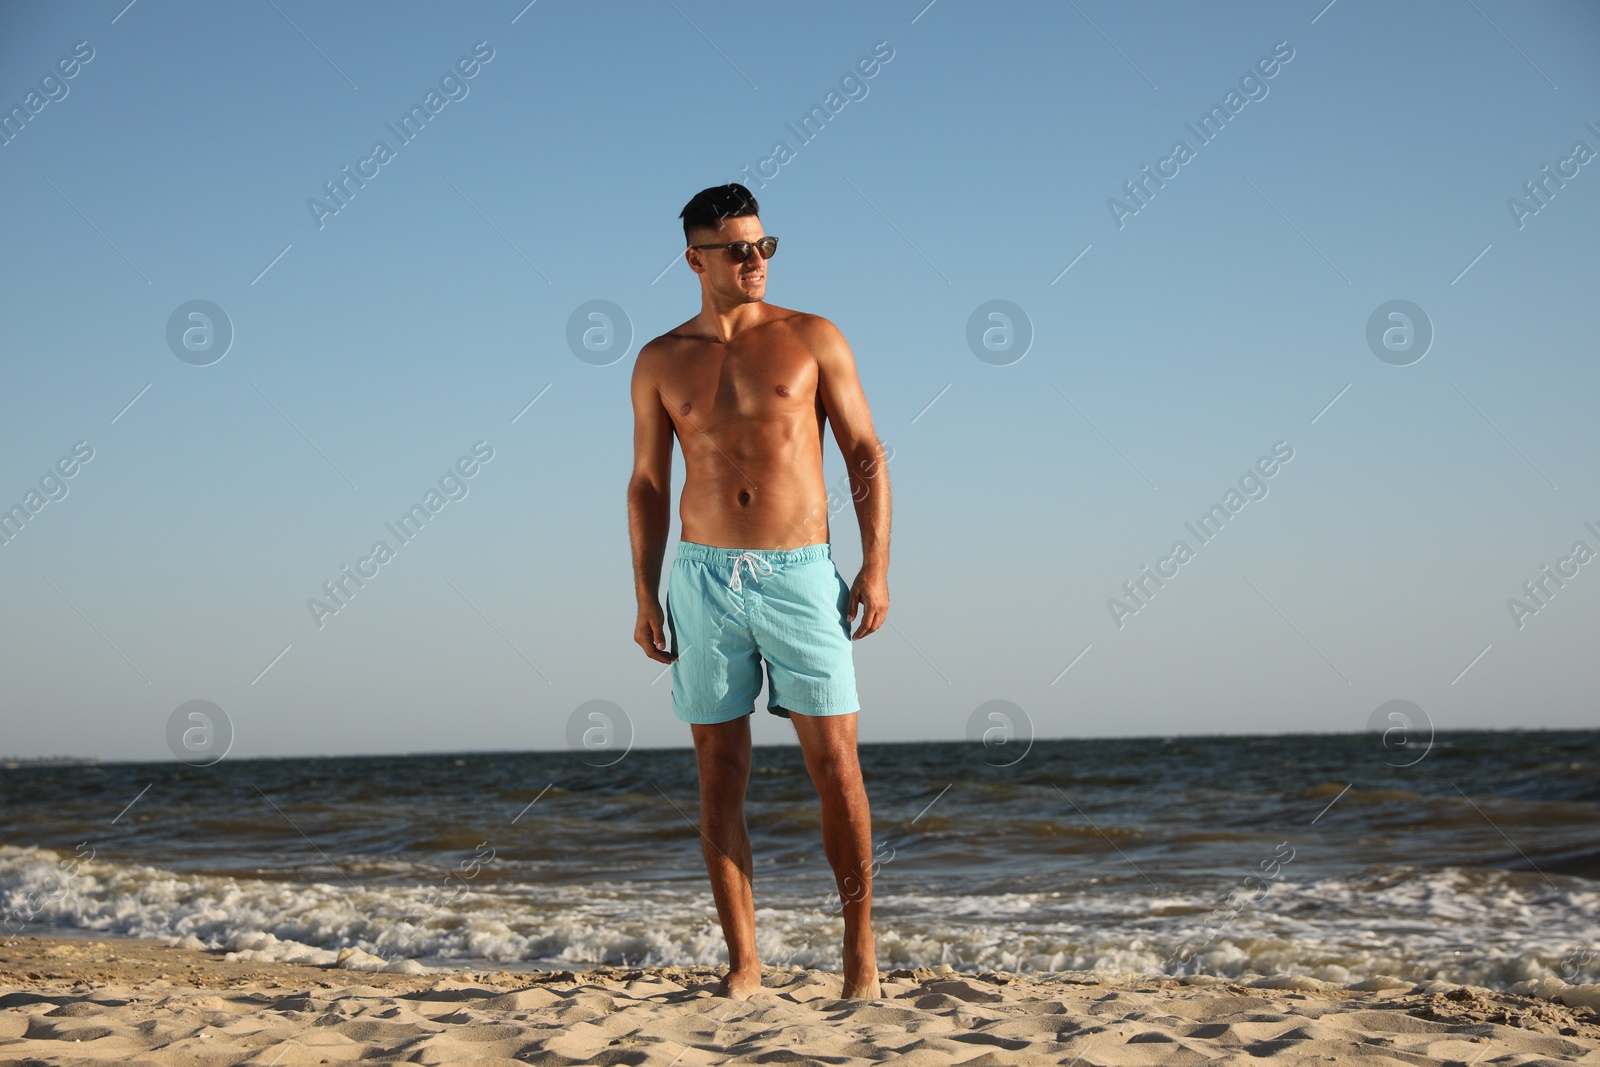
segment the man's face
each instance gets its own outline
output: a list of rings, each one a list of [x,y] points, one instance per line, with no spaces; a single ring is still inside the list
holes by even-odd
[[[733,263],[726,249],[691,249],[687,253],[691,265],[715,294],[730,300],[759,301],[764,298],[767,276],[767,263],[755,249],[743,263]],[[722,219],[717,231],[695,230],[691,244],[721,244],[741,240],[755,242],[766,236],[757,215]]]

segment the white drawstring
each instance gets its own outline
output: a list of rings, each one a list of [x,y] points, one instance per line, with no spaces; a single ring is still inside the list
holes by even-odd
[[[757,570],[758,565],[764,568],[766,574],[771,575],[774,569],[770,562],[753,552],[748,551],[737,554],[730,554],[730,558],[734,560],[732,577],[729,584],[731,590],[738,591],[742,589],[740,570],[740,563],[748,564],[753,579],[759,581]]]

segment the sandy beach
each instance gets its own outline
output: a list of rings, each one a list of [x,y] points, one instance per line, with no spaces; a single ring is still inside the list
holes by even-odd
[[[457,971],[419,974],[362,972],[358,955],[339,968],[225,959],[226,953],[179,948],[144,940],[22,937],[0,950],[0,1064],[294,1065],[345,1062],[697,1065],[754,1062],[811,1063],[1177,1065],[1269,1059],[1282,1065],[1354,1060],[1370,1064],[1600,1064],[1600,987],[1545,982],[1525,996],[1456,985],[1377,979],[1351,990],[1303,978],[1178,979],[1071,972],[1056,975],[962,974],[943,967],[885,972],[881,1001],[840,1001],[838,976],[813,970],[767,970],[763,994],[739,1003],[710,994],[718,970],[704,967],[602,968],[578,972]]]

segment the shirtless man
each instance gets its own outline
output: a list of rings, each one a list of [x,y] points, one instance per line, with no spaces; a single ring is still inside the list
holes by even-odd
[[[770,713],[791,719],[820,800],[824,849],[836,879],[844,920],[842,997],[881,997],[870,918],[872,857],[870,809],[857,758],[857,699],[850,643],[879,629],[889,608],[887,583],[890,500],[885,461],[849,346],[830,320],[763,302],[775,239],[766,238],[750,191],[736,183],[703,190],[683,210],[687,263],[701,279],[700,314],[644,346],[637,358],[631,385],[635,461],[627,495],[638,607],[634,639],[652,660],[672,664],[674,713],[691,725],[699,775],[702,848],[731,964],[716,992],[742,1001],[762,984],[755,934],[751,848],[743,811],[751,760],[750,720],[766,663]],[[826,421],[846,461],[863,543],[863,567],[848,588],[832,562],[821,444]],[[685,455],[686,479],[680,502],[681,531],[663,610],[658,595],[669,522],[673,436]],[[861,625],[849,634],[859,606]]]

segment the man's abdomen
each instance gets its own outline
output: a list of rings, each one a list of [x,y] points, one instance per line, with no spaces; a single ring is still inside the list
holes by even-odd
[[[716,455],[711,459],[698,455],[686,461],[686,482],[679,502],[683,540],[709,545],[780,550],[827,542],[829,538],[829,505],[821,468],[820,447],[807,454],[769,459]]]

